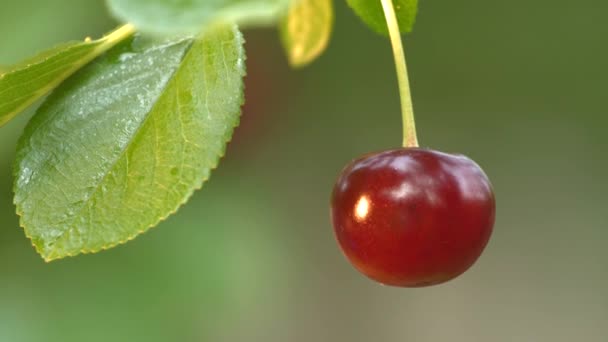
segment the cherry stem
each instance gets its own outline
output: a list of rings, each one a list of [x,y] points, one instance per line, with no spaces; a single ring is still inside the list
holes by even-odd
[[[392,0],[381,0],[388,27],[391,43],[395,61],[401,101],[403,125],[403,147],[418,147],[418,141],[416,131],[414,115],[409,81],[405,55],[401,38],[399,27]]]

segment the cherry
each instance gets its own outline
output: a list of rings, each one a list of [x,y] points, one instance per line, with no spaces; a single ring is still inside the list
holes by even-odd
[[[486,175],[474,161],[462,155],[453,155],[422,148],[400,148],[366,155],[353,161],[343,169],[333,190],[331,214],[336,237],[345,255],[358,270],[370,278],[387,285],[407,287],[420,287],[442,283],[457,277],[472,266],[485,248],[492,232],[495,214],[495,202],[492,187]]]

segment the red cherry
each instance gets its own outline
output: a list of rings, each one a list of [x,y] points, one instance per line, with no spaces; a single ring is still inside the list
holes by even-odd
[[[387,285],[407,287],[420,287],[442,283],[457,277],[473,265],[484,249],[492,232],[495,214],[495,200],[491,184],[484,172],[477,164],[465,156],[447,154],[427,149],[413,148],[404,148],[369,154],[351,162],[342,172],[333,190],[331,214],[336,237],[345,255],[358,270],[370,278]]]

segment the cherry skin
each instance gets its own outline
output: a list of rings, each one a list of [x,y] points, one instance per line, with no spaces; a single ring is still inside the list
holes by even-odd
[[[387,285],[406,287],[419,287],[439,284],[455,278],[471,267],[482,253],[492,233],[495,215],[495,200],[491,184],[484,172],[477,164],[465,156],[448,154],[427,149],[415,148],[403,148],[369,154],[353,161],[342,170],[333,191],[331,207],[332,220],[336,237],[345,255],[358,270],[370,278]]]

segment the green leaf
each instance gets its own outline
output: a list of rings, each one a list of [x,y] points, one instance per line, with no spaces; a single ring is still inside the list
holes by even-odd
[[[280,25],[280,30],[282,41],[290,63],[294,67],[301,67],[310,63],[323,53],[327,46],[332,32],[334,20],[333,4],[331,0],[300,0],[292,3],[290,7],[287,15]]]
[[[388,30],[381,2],[381,0],[346,0],[350,6],[357,14],[370,28],[378,33],[385,35],[388,35]],[[418,4],[418,0],[393,0],[394,6],[401,33],[406,33],[411,32],[416,19]]]
[[[27,127],[19,143],[15,171],[15,203],[27,236],[46,261],[82,253],[90,253],[109,248],[132,239],[175,212],[209,178],[211,170],[216,167],[234,128],[238,123],[243,96],[242,78],[245,72],[243,38],[235,26],[221,26],[209,31],[198,40],[186,39],[157,42],[143,41],[139,36],[116,47],[69,79],[50,96]]]
[[[134,28],[130,25],[125,25],[101,39],[94,41],[74,42],[66,43],[46,51],[26,61],[5,70],[0,70],[0,126],[5,124],[30,105],[56,87],[67,78],[82,67],[132,34]]]
[[[169,34],[180,33],[196,33],[211,23],[217,21],[237,22],[240,26],[274,24],[288,6],[290,0],[107,0],[110,10],[118,19],[135,24],[139,30],[148,32]]]

